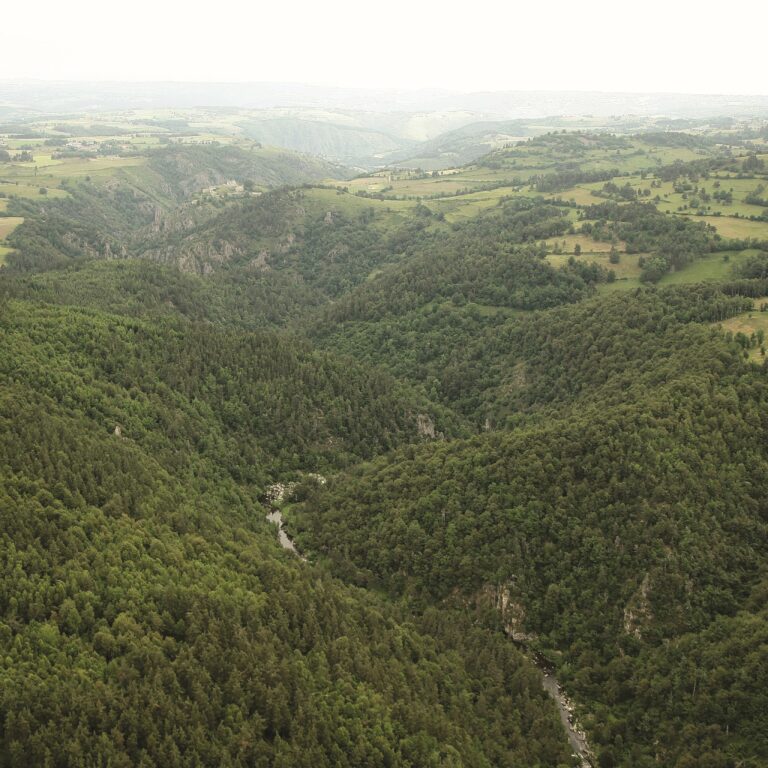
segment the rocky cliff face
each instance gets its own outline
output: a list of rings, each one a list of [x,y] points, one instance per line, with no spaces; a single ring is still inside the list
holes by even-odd
[[[526,643],[536,639],[536,635],[525,630],[525,611],[524,606],[513,598],[512,588],[506,584],[497,584],[495,585],[486,585],[476,597],[477,604],[495,608],[500,614],[505,631],[514,641]]]
[[[168,245],[161,248],[145,250],[141,256],[165,264],[172,265],[184,272],[205,276],[213,273],[217,267],[233,259],[243,255],[243,250],[226,240],[214,242],[202,240],[190,240],[176,246]]]
[[[642,636],[643,629],[649,625],[653,617],[649,601],[650,575],[646,573],[641,584],[624,609],[623,620],[623,627],[625,632],[638,638]]]
[[[432,440],[436,439],[440,440],[444,439],[444,433],[436,430],[435,424],[429,415],[425,414],[417,414],[417,432],[419,436]]]

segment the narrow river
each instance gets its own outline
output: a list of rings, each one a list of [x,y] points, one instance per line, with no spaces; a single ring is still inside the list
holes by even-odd
[[[289,551],[300,559],[306,562],[306,558],[299,553],[293,541],[284,528],[282,517],[280,510],[272,507],[266,516],[266,520],[278,526],[278,539],[281,546],[285,549]]]
[[[569,742],[574,752],[581,759],[581,768],[591,768],[594,764],[594,756],[583,731],[579,729],[573,715],[573,709],[569,701],[562,691],[555,677],[551,672],[543,670],[543,687],[556,702],[562,723],[568,737]]]
[[[574,717],[572,704],[562,690],[548,662],[538,653],[519,640],[512,640],[525,654],[528,659],[541,671],[543,688],[554,700],[557,706],[562,724],[574,753],[580,758],[582,768],[591,768],[595,765],[594,756],[583,731],[579,729]],[[284,529],[282,515],[279,509],[271,508],[265,518],[278,527],[278,539],[281,546],[306,563],[306,558],[300,554],[291,538]]]
[[[574,754],[579,757],[581,768],[593,768],[596,764],[594,753],[590,747],[585,734],[576,720],[573,705],[562,689],[555,676],[553,668],[549,661],[540,653],[531,647],[523,640],[515,639],[508,633],[511,640],[542,673],[542,685],[544,689],[556,703],[562,724]]]

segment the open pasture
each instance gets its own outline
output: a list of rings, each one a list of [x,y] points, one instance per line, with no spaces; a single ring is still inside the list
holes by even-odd
[[[748,249],[741,251],[733,251],[708,254],[690,263],[680,270],[664,275],[657,284],[662,287],[667,286],[726,280],[732,277],[734,267],[759,251],[753,249]],[[583,254],[578,258],[587,263],[594,261],[614,270],[617,278],[613,283],[601,284],[598,289],[602,292],[631,289],[642,285],[639,279],[640,271],[637,261],[639,255],[622,254],[619,265],[612,265],[599,261],[600,257],[607,259],[603,254]],[[546,259],[555,265],[567,263],[568,255],[550,255]]]
[[[495,184],[505,188],[504,194],[515,194],[524,190],[512,188],[512,183],[519,184],[528,192],[527,186],[533,177],[557,173],[563,163],[576,164],[583,171],[617,171],[621,176],[614,181],[620,185],[628,183],[639,189],[648,189],[652,195],[670,196],[667,206],[671,212],[681,206],[684,201],[673,198],[674,190],[670,182],[665,189],[651,189],[652,173],[655,168],[677,161],[688,161],[707,156],[705,150],[682,147],[658,147],[638,139],[610,137],[606,139],[571,135],[560,144],[561,136],[544,141],[531,141],[497,151],[481,163],[440,173],[424,175],[399,171],[386,171],[352,180],[348,185],[350,189],[393,196],[401,195],[429,197],[460,194],[465,197],[484,191],[482,187]],[[605,182],[579,184],[565,190],[552,193],[548,197],[575,201],[579,206],[601,202],[601,198],[591,193],[601,189]],[[639,171],[648,171],[647,178],[643,179]]]
[[[581,234],[571,234],[556,238],[552,238],[546,241],[547,246],[556,253],[559,251],[564,254],[574,254],[577,245],[582,253],[595,254],[608,254],[612,247],[611,243],[602,241],[598,241],[587,235]],[[626,251],[626,244],[623,242],[618,242],[616,247],[619,252]]]
[[[373,211],[373,222],[383,233],[394,227],[407,222],[412,215],[410,211],[416,206],[418,202],[407,200],[383,200],[360,197],[349,193],[339,192],[333,189],[321,188],[313,188],[305,192],[307,203],[316,205],[319,211],[337,211],[349,216],[358,216],[367,211]]]
[[[760,310],[760,306],[768,304],[768,297],[762,297],[754,300],[754,309],[749,312],[743,313],[722,322],[713,325],[721,328],[724,332],[729,332],[735,335],[741,333],[748,337],[762,333],[764,337],[768,337],[768,312]],[[762,363],[767,359],[761,350],[760,345],[757,344],[748,350],[748,358],[753,362]]]
[[[23,223],[24,219],[21,217],[4,217],[0,219],[0,240],[4,240],[6,238],[19,226]]]
[[[763,197],[767,196],[758,189],[761,184],[768,185],[764,179],[758,178],[741,179],[722,175],[699,180],[695,183],[687,182],[681,187],[675,188],[675,183],[666,181],[656,182],[657,187],[650,187],[650,179],[643,180],[636,177],[620,180],[640,189],[650,189],[651,195],[650,199],[656,202],[660,210],[671,213],[682,212],[694,213],[700,211],[727,216],[746,216],[761,215],[766,209],[761,206],[748,203],[745,198],[751,193],[756,193]],[[724,194],[730,196],[728,200],[721,199]]]
[[[566,190],[549,194],[547,197],[552,200],[559,199],[566,201],[571,201],[580,206],[587,206],[601,202],[602,199],[592,194],[593,189],[599,189],[600,185],[577,185]]]
[[[141,157],[102,157],[104,158],[83,159],[77,158],[63,162],[62,164],[46,170],[54,177],[77,177],[96,174],[101,175],[111,175],[113,171],[120,168],[140,166],[146,164],[146,159]]]
[[[6,196],[5,203],[5,208],[7,208],[7,199],[14,196],[32,199],[41,199],[45,197],[54,198],[61,198],[66,197],[68,193],[64,190],[57,188],[58,182],[53,183],[49,180],[41,177],[32,183],[9,182],[2,174],[3,166],[0,166],[0,192]],[[40,189],[46,189],[45,194],[41,193]]]
[[[381,193],[388,197],[407,196],[409,197],[451,195],[468,188],[467,183],[456,175],[450,175],[434,177],[402,176],[387,173],[358,178],[342,184],[354,192],[361,191],[373,194]]]
[[[615,264],[610,263],[608,254],[603,252],[583,253],[578,256],[571,254],[550,254],[545,258],[552,266],[559,267],[565,266],[571,258],[583,264],[595,263],[608,270],[612,270],[619,281],[632,279],[637,280],[640,274],[640,269],[638,264],[639,254],[621,254],[619,262]]]
[[[499,151],[490,157],[487,166],[521,170],[534,169],[540,172],[551,171],[564,164],[576,164],[583,170],[610,170],[615,169],[624,174],[648,170],[680,160],[685,162],[707,156],[707,151],[697,148],[660,146],[639,137],[627,137],[572,134],[541,137],[535,140]]]
[[[703,220],[715,227],[719,234],[724,237],[741,239],[754,238],[764,240],[768,240],[768,222],[723,216],[717,217],[702,217]]]
[[[34,152],[32,161],[19,162],[12,160],[10,165],[16,168],[29,170],[34,173],[35,169],[39,169],[62,164],[62,160],[53,158],[51,152],[46,148],[45,152],[40,153]]]
[[[452,222],[473,217],[482,211],[497,206],[503,198],[527,194],[512,187],[500,187],[495,189],[474,192],[458,196],[454,196],[433,200],[428,200],[423,203],[435,212],[443,214],[448,222]]]
[[[663,276],[659,283],[661,285],[669,285],[724,280],[732,276],[733,268],[746,259],[757,252],[751,248],[743,251],[731,251],[708,254],[688,264],[682,269]]]

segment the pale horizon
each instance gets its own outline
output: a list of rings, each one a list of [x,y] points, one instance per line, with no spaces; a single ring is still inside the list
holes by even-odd
[[[65,5],[44,1],[29,24],[29,15],[13,5],[3,14],[7,29],[13,31],[4,42],[3,80],[73,82],[285,83],[372,90],[445,90],[454,93],[529,91],[765,96],[762,36],[768,12],[764,7],[752,12],[735,35],[724,35],[722,19],[688,0],[673,5],[653,0],[620,24],[616,4],[601,0],[578,5],[561,3],[515,7],[495,2],[476,3],[469,11],[452,14],[443,3],[428,0],[417,4],[394,0],[382,12],[364,3],[336,0],[320,5],[301,0],[257,9],[235,0],[221,0],[214,14],[174,0],[165,4],[136,0],[128,10],[114,9],[93,0],[76,0]]]
[[[576,94],[623,95],[640,96],[666,96],[747,97],[768,97],[768,88],[761,92],[740,92],[679,90],[675,91],[590,88],[535,88],[531,87],[459,89],[440,86],[385,86],[346,85],[337,83],[306,80],[243,80],[157,79],[71,78],[39,77],[0,77],[0,85],[17,85],[36,83],[47,85],[78,86],[93,84],[104,86],[151,85],[196,86],[260,86],[334,90],[365,93],[384,92],[411,94],[429,93],[462,96],[472,95],[513,93],[518,94],[557,94],[561,93]]]

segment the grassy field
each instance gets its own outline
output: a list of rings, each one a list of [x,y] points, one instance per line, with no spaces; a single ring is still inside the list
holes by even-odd
[[[0,266],[4,264],[6,257],[12,250],[5,244],[5,240],[19,225],[23,223],[24,219],[20,217],[2,217],[0,220]]]
[[[358,178],[342,184],[348,187],[351,192],[364,192],[374,194],[382,193],[389,197],[407,196],[411,197],[418,196],[452,195],[468,188],[467,181],[457,174],[444,174],[434,177],[420,178],[414,174],[391,172],[384,172]]]
[[[21,217],[5,217],[0,219],[0,241],[8,237],[17,227],[23,223],[24,219]]]
[[[405,223],[410,219],[410,212],[418,203],[414,201],[382,200],[359,197],[350,193],[340,193],[334,189],[314,188],[306,191],[306,198],[322,209],[333,212],[337,211],[350,216],[358,216],[365,211],[370,210],[374,212],[374,222],[380,230],[384,233],[397,226]]]
[[[445,216],[447,221],[451,222],[473,217],[482,211],[497,206],[502,199],[519,193],[513,187],[501,187],[491,190],[474,192],[459,196],[455,196],[434,200],[427,200],[424,204],[436,213],[441,213]]]
[[[548,199],[559,199],[573,202],[581,206],[589,206],[601,202],[601,199],[592,194],[592,190],[600,187],[602,185],[579,185],[566,190],[548,195]]]
[[[554,266],[560,267],[565,265],[571,257],[579,261],[587,264],[594,263],[609,270],[613,270],[616,276],[617,280],[634,279],[639,278],[640,272],[640,268],[637,262],[641,255],[635,254],[631,255],[625,254],[621,254],[619,263],[615,264],[610,264],[608,253],[603,252],[599,253],[583,253],[577,257],[567,254],[551,254],[546,257],[547,261]]]
[[[54,177],[75,177],[98,174],[99,175],[108,174],[116,169],[139,166],[146,164],[146,159],[141,157],[104,157],[89,159],[73,159],[46,170]]]
[[[145,157],[114,157],[54,159],[47,155],[35,155],[33,162],[23,163],[0,163],[0,181],[6,184],[18,182],[38,186],[45,186],[48,181],[56,183],[63,178],[95,174],[113,170],[119,168],[137,166],[147,163]],[[38,163],[38,157],[42,162]]]
[[[648,195],[640,195],[638,199],[655,203],[660,211],[672,214],[695,216],[699,220],[712,224],[722,236],[730,238],[749,238],[768,239],[768,222],[753,221],[747,217],[764,215],[766,208],[744,202],[746,195],[757,192],[758,185],[765,182],[759,178],[741,179],[722,175],[701,181],[694,186],[703,191],[711,198],[705,202],[699,193],[692,190],[685,192],[676,192],[673,182],[659,181],[648,175],[644,180],[640,175],[616,178],[614,182],[620,186],[627,184],[641,193],[647,191]],[[576,186],[557,195],[565,200],[572,200],[579,205],[587,205],[601,202],[602,198],[591,194],[602,189],[604,182]],[[731,203],[719,202],[712,197],[718,190],[730,192],[734,197]],[[698,215],[703,209],[708,215]]]
[[[0,193],[5,194],[9,198],[14,196],[26,198],[39,199],[48,196],[52,198],[59,198],[66,197],[68,194],[65,190],[59,189],[57,185],[48,186],[49,181],[41,178],[38,183],[31,184],[15,182],[11,183],[2,180],[0,175]],[[41,189],[46,189],[45,193],[40,192]]]
[[[724,237],[744,239],[749,238],[763,239],[768,240],[768,222],[754,221],[746,219],[740,219],[729,217],[719,216],[721,217],[702,217],[702,219],[716,228],[719,234]]]
[[[749,337],[761,331],[768,339],[768,312],[758,310],[760,306],[768,304],[768,297],[762,297],[754,300],[754,310],[741,314],[715,325],[721,327],[723,331],[730,332],[734,334],[741,333]],[[762,363],[766,359],[759,346],[752,347],[748,352],[749,359],[755,362]]]
[[[611,243],[596,240],[587,235],[579,234],[573,234],[551,239],[546,241],[547,246],[553,249],[559,248],[562,253],[573,254],[575,246],[579,245],[582,253],[595,254],[605,254],[610,252],[612,247]],[[616,247],[619,252],[626,251],[626,244],[623,242],[618,242]]]
[[[37,168],[46,168],[48,167],[62,164],[64,161],[60,159],[54,159],[50,153],[35,153],[32,161],[22,162],[12,162],[11,165],[18,168],[27,169],[33,172]]]
[[[655,177],[656,169],[674,162],[727,157],[720,147],[691,140],[677,142],[642,134],[637,136],[579,132],[570,129],[568,133],[561,130],[506,146],[471,165],[427,173],[403,168],[387,169],[343,182],[328,180],[328,184],[347,188],[349,193],[317,188],[306,191],[307,199],[323,209],[356,215],[371,209],[382,234],[404,223],[419,201],[444,218],[445,223],[433,218],[428,225],[435,230],[495,208],[504,198],[540,196],[576,203],[565,211],[578,230],[579,208],[606,201],[599,193],[606,182],[581,183],[547,195],[535,191],[535,178],[566,171],[618,171],[612,182],[620,187],[628,184],[639,192],[638,199],[656,204],[660,211],[673,215],[687,215],[713,225],[723,237],[768,239],[768,223],[734,217],[761,214],[767,209],[744,202],[748,194],[761,193],[758,185],[768,182],[768,171],[758,169],[747,178],[742,166],[743,147],[730,149],[734,159],[707,177],[663,181]],[[242,141],[242,113],[203,109],[141,110],[40,120],[27,126],[31,132],[76,141],[92,151],[105,142],[115,142],[125,148],[150,149],[170,140],[193,143],[217,141],[224,144]],[[17,152],[28,148],[34,156],[33,162],[0,164],[0,194],[37,199],[67,196],[63,180],[90,177],[96,182],[118,176],[162,205],[173,205],[173,200],[163,200],[162,185],[145,157],[111,156],[88,158],[54,158],[55,149],[41,139],[0,137],[0,143]],[[621,256],[618,265],[609,263],[610,243],[596,241],[586,235],[574,234],[547,241],[550,263],[562,266],[580,245],[579,261],[594,262],[614,271],[617,279],[600,290],[624,290],[639,285],[638,255],[626,255],[624,242],[616,244]],[[728,263],[721,254],[708,255],[676,273],[664,276],[661,285],[727,278],[733,265],[744,255],[733,252]],[[0,243],[17,224],[10,220],[0,219]],[[713,199],[715,192],[732,194],[731,203]],[[0,197],[0,211],[7,209],[8,200]],[[369,194],[382,195],[384,199],[371,198]]]
[[[336,208],[352,213],[359,213],[372,207],[375,211],[387,212],[410,211],[419,203],[408,200],[383,200],[359,197],[353,194],[340,192],[334,189],[320,188],[312,188],[306,191],[306,195],[314,200],[323,202],[331,208]]]
[[[734,267],[758,251],[751,249],[742,251],[734,251],[709,254],[691,263],[681,270],[667,274],[660,281],[659,285],[669,285],[729,279],[732,274]]]
[[[681,270],[664,275],[659,282],[658,286],[667,286],[727,280],[733,276],[733,268],[751,256],[759,252],[753,248],[740,251],[733,251],[708,254],[694,261]],[[602,256],[605,261],[601,262],[597,255],[583,255],[579,258],[587,263],[594,261],[615,271],[617,278],[613,283],[600,284],[599,289],[602,293],[632,289],[641,285],[639,278],[640,271],[637,261],[639,255],[627,256],[622,253],[620,265],[611,265],[607,263],[607,257]],[[546,259],[557,266],[567,263],[568,255],[557,256],[551,255]]]
[[[648,191],[640,200],[656,201],[660,209],[670,213],[691,211],[689,195],[675,192],[674,183],[655,181],[653,173],[656,168],[677,161],[687,162],[709,156],[711,151],[700,148],[660,146],[637,137],[591,136],[574,134],[544,137],[496,151],[481,163],[427,174],[400,169],[389,169],[343,183],[354,193],[380,194],[387,198],[407,197],[420,198],[434,210],[443,213],[449,221],[466,218],[496,204],[501,197],[534,194],[530,185],[531,178],[557,172],[565,165],[587,171],[616,171],[621,175],[613,181],[621,186],[627,183],[641,192]],[[734,185],[734,202],[729,211],[711,199],[711,213],[753,215],[758,207],[744,204],[742,197],[755,189],[757,180],[723,178],[718,183],[714,178],[701,185],[711,193],[716,189],[715,184]],[[593,192],[601,190],[605,182],[584,183],[546,195],[550,199],[558,198],[584,206],[602,202]]]
[[[147,160],[143,157],[120,157],[54,159],[48,154],[35,155],[33,163],[0,163],[0,192],[7,198],[15,196],[29,199],[60,198],[67,197],[69,193],[61,187],[63,180],[71,178],[92,177],[96,179],[112,177],[117,172],[129,169],[138,169],[146,165]],[[3,210],[7,209],[7,200],[3,200]]]

